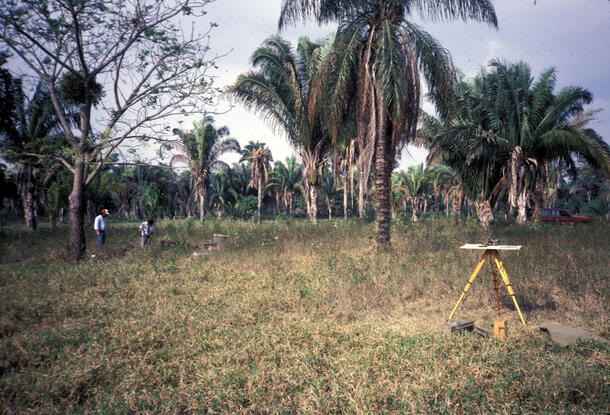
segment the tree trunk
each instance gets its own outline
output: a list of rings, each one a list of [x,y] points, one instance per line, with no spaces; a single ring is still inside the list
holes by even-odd
[[[310,220],[313,221],[315,218],[312,213],[311,192],[312,192],[311,187],[312,187],[311,180],[311,167],[309,163],[307,158],[303,158],[303,162],[302,179],[305,186],[304,193],[304,198],[306,203],[307,213]]]
[[[385,123],[389,121],[383,113],[379,118],[380,124],[378,131],[375,149],[375,203],[377,228],[376,235],[377,249],[389,248],[391,245],[390,235],[391,219],[391,176],[394,166],[395,152],[388,131],[388,127]]]
[[[455,215],[454,224],[456,227],[459,223],[460,218],[465,196],[464,191],[461,187],[460,191],[458,196],[457,205],[455,209]]]
[[[326,197],[326,200],[328,212],[328,216],[329,220],[332,220],[332,208],[331,203],[329,197]]]
[[[343,186],[343,201],[344,219],[347,220],[348,216],[348,186],[347,173],[347,169],[346,169]]]
[[[260,176],[258,181],[258,185],[257,194],[258,198],[257,217],[257,224],[260,225],[261,223],[261,213],[263,194],[263,183],[262,176]]]
[[[75,165],[73,180],[73,187],[69,197],[69,212],[70,234],[70,248],[73,259],[79,260],[84,257],[86,249],[86,244],[84,226],[84,199],[83,201],[85,187],[84,182],[85,182],[86,166],[82,163]]]
[[[532,221],[536,221],[541,214],[543,207],[544,203],[544,199],[545,187],[546,180],[539,180],[535,187],[534,196],[534,210],[532,214]]]
[[[520,224],[523,224],[527,222],[527,210],[528,192],[524,185],[517,198],[517,207],[518,213],[516,221]]]
[[[281,203],[280,192],[278,191],[277,190],[275,194],[276,204],[276,216],[281,214]]]
[[[363,175],[359,175],[358,180],[358,213],[360,218],[364,218],[366,215],[366,206],[367,198],[366,198],[368,191],[368,176]]]
[[[311,206],[310,207],[311,211],[310,215],[310,219],[315,222],[317,218],[317,202],[319,193],[319,189],[317,184],[315,185],[312,184],[310,187],[310,202]]]
[[[413,222],[417,222],[418,220],[418,202],[414,197],[412,200],[412,220]]]
[[[290,194],[289,199],[289,217],[292,218],[293,214],[293,208],[294,196],[291,192]]]
[[[205,188],[206,187],[202,186],[198,189],[199,197],[199,211],[200,221],[203,225],[205,218],[205,211],[206,193]]]
[[[21,192],[21,197],[23,206],[24,216],[27,232],[35,232],[37,225],[35,216],[34,199],[33,194],[28,185],[25,185]]]
[[[493,212],[491,208],[491,200],[487,199],[480,202],[477,202],[476,207],[477,215],[481,224],[485,228],[487,228],[494,218],[493,216]]]
[[[350,174],[350,183],[349,187],[350,197],[350,206],[352,210],[352,213],[354,210],[354,188],[353,184],[354,180],[354,170],[355,170],[353,166],[349,166]]]
[[[311,200],[311,184],[307,181],[305,181],[305,190],[304,197],[306,205],[307,213],[310,220],[312,221],[314,220],[312,215]]]
[[[125,215],[125,217],[129,217],[129,202],[128,200],[125,200],[121,201],[121,214]]]

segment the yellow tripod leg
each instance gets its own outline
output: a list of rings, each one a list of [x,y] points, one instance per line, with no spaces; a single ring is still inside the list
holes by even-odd
[[[470,288],[476,277],[479,272],[484,264],[488,254],[486,250],[481,259],[477,265],[475,269],[467,283],[458,301],[449,316],[449,320],[452,318],[458,307],[461,302]]]
[[[501,311],[500,306],[499,295],[498,278],[498,274],[497,269],[493,262],[491,260],[490,262],[491,270],[492,274],[495,292],[497,307],[497,311],[499,312]]]
[[[494,260],[497,265],[499,271],[510,295],[515,305],[521,320],[525,326],[526,323],[519,306],[514,292],[507,274],[497,252],[492,253]]]

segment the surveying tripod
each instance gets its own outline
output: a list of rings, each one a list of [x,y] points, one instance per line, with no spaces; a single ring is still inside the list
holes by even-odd
[[[478,250],[484,250],[484,253],[467,283],[458,301],[449,316],[450,321],[483,266],[486,260],[490,262],[495,291],[498,312],[500,311],[500,307],[498,281],[498,273],[499,273],[515,305],[516,309],[523,324],[526,324],[523,316],[517,301],[509,279],[503,264],[500,258],[498,251],[503,250],[519,250],[522,246],[500,245],[465,244],[459,248],[465,249]]]

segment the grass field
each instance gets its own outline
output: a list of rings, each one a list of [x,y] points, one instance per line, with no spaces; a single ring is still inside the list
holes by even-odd
[[[260,226],[239,222],[159,221],[153,249],[145,255],[138,247],[137,223],[119,223],[110,219],[106,262],[68,262],[67,228],[43,229],[30,236],[18,224],[2,226],[0,239],[0,413],[254,413],[258,414],[505,413],[610,413],[610,356],[608,344],[584,342],[566,348],[554,344],[537,326],[548,319],[610,337],[609,313],[610,223],[600,222],[583,226],[497,226],[492,233],[506,243],[525,245],[521,251],[502,255],[528,325],[522,326],[505,289],[501,287],[503,313],[508,319],[508,340],[503,342],[470,334],[448,336],[436,333],[451,311],[480,254],[457,248],[467,242],[485,242],[490,235],[471,223],[455,227],[439,219],[414,224],[394,222],[392,251],[378,252],[373,249],[374,224],[355,221],[268,222]],[[471,319],[490,332],[496,315],[493,285],[486,266],[457,312],[455,319]],[[216,233],[229,234],[228,249],[199,258],[191,255]],[[92,230],[88,236],[88,255],[96,253]]]

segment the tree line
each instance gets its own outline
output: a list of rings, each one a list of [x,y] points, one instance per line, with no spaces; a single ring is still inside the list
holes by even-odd
[[[279,35],[270,36],[251,56],[252,69],[222,91],[215,87],[209,71],[217,67],[217,56],[211,56],[207,40],[214,23],[200,35],[188,34],[175,25],[179,15],[202,16],[208,1],[166,0],[137,1],[131,7],[119,0],[61,1],[8,0],[0,9],[0,40],[12,57],[24,63],[38,78],[34,92],[26,99],[22,76],[2,67],[2,144],[8,172],[29,229],[35,227],[36,209],[54,218],[69,213],[71,249],[76,259],[84,254],[84,217],[102,204],[110,204],[125,216],[198,216],[203,222],[207,212],[234,217],[249,217],[255,209],[259,224],[263,216],[304,212],[314,222],[324,208],[330,216],[341,205],[344,217],[357,213],[359,217],[375,216],[377,247],[389,247],[391,220],[408,211],[413,221],[432,211],[459,214],[473,210],[485,227],[500,213],[520,223],[536,219],[544,205],[570,203],[582,196],[603,215],[606,211],[610,151],[607,143],[589,125],[595,114],[584,107],[592,102],[591,92],[577,86],[556,90],[556,70],[548,68],[536,80],[526,62],[493,61],[472,80],[461,79],[448,51],[411,18],[417,15],[438,21],[467,20],[498,26],[494,8],[490,0],[440,1],[385,0],[283,0],[278,25],[280,31],[288,25],[311,18],[318,23],[338,22],[336,33],[319,42],[302,37],[295,47]],[[216,127],[211,114],[218,96],[243,105],[262,117],[291,143],[297,157],[275,162],[266,144],[252,141],[242,149],[226,127]],[[161,142],[158,166],[127,165],[118,153],[130,143],[153,140]],[[420,145],[430,151],[426,164],[395,173],[398,157],[406,144]],[[201,119],[186,131],[168,128],[168,118],[195,114]],[[241,154],[241,162],[229,167],[220,156],[231,151]],[[420,109],[424,90],[435,107],[435,114],[427,114]],[[5,198],[16,212],[15,197]],[[163,165],[162,154],[171,158]]]

